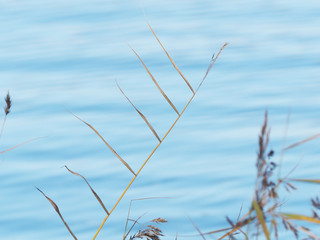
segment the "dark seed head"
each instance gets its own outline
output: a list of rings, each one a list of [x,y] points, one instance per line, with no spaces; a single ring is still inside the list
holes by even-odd
[[[5,96],[6,107],[4,109],[6,115],[8,115],[10,113],[10,109],[12,105],[12,103],[9,92],[8,91],[6,98]]]

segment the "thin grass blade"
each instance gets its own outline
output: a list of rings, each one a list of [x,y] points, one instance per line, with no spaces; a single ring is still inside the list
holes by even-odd
[[[116,83],[118,87],[121,92],[133,107],[145,122],[148,126],[151,131],[152,131],[155,136],[159,141],[160,143],[161,141],[161,139],[160,138],[154,129],[146,118],[135,106],[131,101],[126,95],[120,87],[117,82]]]
[[[75,236],[71,230],[68,225],[63,218],[58,207],[55,202],[48,197],[38,188],[36,186],[36,189],[44,195],[44,196],[50,203],[58,214],[61,219],[68,230],[75,240],[77,240],[76,236]]]
[[[222,236],[223,237],[218,238],[218,240],[221,240],[228,236],[230,236],[235,232],[244,226],[238,226],[234,228]],[[214,231],[209,232],[208,234],[212,234],[224,231],[229,229],[231,228],[224,228],[226,229],[222,229]]]
[[[264,233],[267,239],[270,240],[270,235],[266,225],[265,219],[260,207],[258,203],[256,202],[258,201],[253,200],[252,204],[257,214],[258,219],[262,227]]]
[[[135,50],[129,45],[129,46],[131,49],[133,51],[140,61],[149,75],[150,77],[153,81],[163,96],[171,106],[178,115],[180,115],[178,111],[171,101],[164,92],[159,85],[147,67]]]
[[[188,216],[190,222],[191,222],[194,227],[199,233],[204,240],[206,240],[205,236],[204,235],[200,230],[197,225],[193,222],[191,218]]]
[[[6,152],[10,151],[14,149],[22,146],[26,144],[30,143],[39,139],[44,138],[42,137],[38,137],[40,138],[35,138],[24,142],[9,148],[4,150],[0,152],[0,154],[2,154]]]
[[[320,240],[320,237],[317,236],[311,232],[307,229],[301,226],[297,226],[297,228],[304,232],[309,236],[312,238],[310,239]]]
[[[313,183],[320,184],[320,179],[289,179],[292,181],[304,182],[309,183]]]
[[[133,220],[134,223],[132,225],[128,231],[127,233],[125,230],[125,233],[123,237],[123,240],[125,240],[128,236],[134,227],[143,216],[147,214],[145,212],[144,214],[140,216],[135,220]],[[127,219],[127,223],[129,220],[130,219]],[[126,223],[126,227],[127,229],[127,225]]]
[[[215,56],[217,57],[212,56],[212,60],[209,66],[208,67],[206,72],[196,91],[197,92],[206,78],[211,69],[215,63],[217,59],[222,51],[222,50],[229,44],[225,43],[224,44],[220,49],[217,55]]]
[[[317,135],[314,135],[303,140],[295,143],[288,146],[283,149],[285,151],[287,150],[295,147],[310,141],[320,137],[320,134],[315,134]]]
[[[135,176],[136,174],[131,168],[128,163],[125,162],[117,153],[106,141],[100,134],[93,126],[86,122],[76,115],[71,112],[70,113],[85,124],[93,130],[100,138],[105,144],[114,154]]]
[[[283,213],[279,213],[279,215],[292,220],[297,220],[309,222],[313,223],[320,224],[320,220],[315,218],[303,215],[295,214]]]
[[[109,216],[109,213],[102,201],[98,195],[93,189],[86,179],[85,177],[78,173],[71,170],[65,165],[64,167],[71,173],[74,175],[81,177],[86,183],[89,187],[92,192],[102,207]]]
[[[180,75],[184,80],[192,92],[195,93],[192,87],[188,81],[177,66],[173,60],[164,47],[159,39],[150,25],[148,21],[147,22],[147,23],[150,29],[160,45],[166,54],[170,61],[174,67],[178,72]]]

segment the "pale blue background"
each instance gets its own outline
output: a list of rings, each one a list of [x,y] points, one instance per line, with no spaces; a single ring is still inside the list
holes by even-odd
[[[158,142],[115,85],[116,79],[131,99],[147,117],[161,137],[177,116],[160,94],[126,43],[128,43],[140,54],[166,93],[180,111],[191,96],[189,89],[174,69],[149,30],[144,17],[143,8],[154,30],[191,84],[195,88],[204,74],[212,56],[225,42],[229,43],[194,100],[172,132],[153,157],[104,227],[97,239],[121,239],[130,199],[145,197],[175,197],[171,199],[143,201],[133,205],[132,218],[136,218],[146,212],[145,221],[158,217],[164,217],[170,222],[162,227],[167,239],[174,239],[177,231],[180,239],[190,239],[181,235],[197,234],[187,216],[191,217],[203,232],[228,226],[225,215],[236,221],[241,204],[246,211],[253,193],[258,135],[265,110],[269,110],[271,130],[271,148],[276,151],[275,160],[279,159],[288,111],[291,112],[287,140],[288,144],[320,132],[320,28],[320,1],[259,1],[255,0],[231,1],[126,1],[71,0],[67,1],[32,1],[0,0],[0,93],[1,99],[10,90],[13,106],[0,141],[2,150],[35,137],[46,137],[0,156],[0,239],[20,240],[25,239],[72,239],[55,212],[46,200],[33,186],[39,187],[58,204],[65,219],[79,239],[91,239],[105,216],[102,210],[83,181],[60,167],[65,164],[86,177],[110,209],[131,178],[131,173],[119,162],[90,129],[66,111],[70,110],[95,126],[124,159],[136,170]],[[319,139],[286,153],[284,160],[283,174],[287,173],[298,161],[303,159],[292,177],[319,178]],[[298,184],[299,192],[292,195],[284,194],[282,199],[289,200],[287,210],[310,215],[310,198],[319,194],[319,187]],[[281,239],[292,239],[293,235],[287,234]]]

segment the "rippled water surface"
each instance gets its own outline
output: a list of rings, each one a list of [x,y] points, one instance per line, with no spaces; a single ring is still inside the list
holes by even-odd
[[[141,222],[158,217],[165,217],[170,222],[162,226],[167,239],[174,239],[177,232],[182,240],[197,233],[189,220],[188,215],[203,232],[214,230],[228,226],[225,215],[235,221],[243,204],[243,211],[248,210],[254,189],[257,141],[265,110],[268,109],[271,132],[270,146],[275,152],[274,160],[279,161],[288,112],[290,112],[290,121],[286,142],[289,144],[320,132],[320,71],[320,1],[314,1],[183,1],[113,1],[109,0],[31,1],[0,0],[0,95],[4,97],[9,89],[13,102],[0,142],[2,150],[34,138],[44,137],[0,156],[0,239],[20,240],[25,239],[72,239],[49,202],[34,188],[39,187],[57,203],[63,216],[79,239],[91,239],[106,215],[82,179],[68,173],[62,166],[66,165],[71,169],[84,175],[110,209],[133,176],[92,131],[68,112],[72,112],[92,124],[130,165],[136,172],[158,142],[146,125],[117,88],[115,80],[151,123],[162,138],[177,116],[161,95],[127,44],[136,50],[173,103],[180,112],[193,94],[175,70],[148,28],[143,11],[160,39],[192,86],[196,88],[203,76],[212,57],[226,41],[230,44],[223,52],[196,96],[173,130],[156,152],[108,220],[97,239],[120,239],[123,233],[129,205],[131,199],[153,197],[171,197],[167,199],[153,199],[133,203],[131,212],[133,220],[146,213]],[[282,169],[283,176],[301,160],[292,177],[319,178],[319,139],[285,153]],[[291,195],[284,193],[282,197],[287,203],[287,210],[311,215],[309,199],[319,194],[319,187],[298,184],[298,192]],[[282,239],[292,239],[293,235],[285,234]]]

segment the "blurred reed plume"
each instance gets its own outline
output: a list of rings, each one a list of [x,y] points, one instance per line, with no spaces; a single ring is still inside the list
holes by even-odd
[[[281,193],[280,186],[287,192],[298,190],[292,183],[296,181],[308,183],[315,183],[319,184],[320,180],[316,179],[293,179],[288,177],[295,168],[286,175],[288,176],[275,178],[274,172],[278,165],[272,159],[274,155],[274,151],[268,148],[270,132],[268,125],[268,114],[266,111],[264,122],[261,128],[258,143],[258,150],[256,166],[257,170],[256,184],[250,210],[234,223],[228,217],[227,220],[231,227],[217,230],[205,233],[205,235],[210,235],[222,232],[226,232],[224,235],[218,238],[219,240],[228,238],[231,239],[246,239],[257,238],[262,235],[267,239],[279,239],[279,231],[284,229],[292,232],[297,240],[302,233],[308,236],[308,239],[320,239],[320,237],[316,236],[310,229],[299,223],[309,223],[320,224],[320,218],[317,212],[320,208],[320,202],[318,197],[311,199],[311,208],[313,216],[302,215],[299,213],[285,213],[281,211],[280,207],[286,203],[280,197]],[[283,152],[287,150],[316,138],[318,134],[290,145],[282,150]],[[247,227],[247,232],[242,228]],[[241,234],[241,238],[237,237]]]
[[[162,89],[159,84],[137,52],[130,46],[129,46],[138,59],[161,94],[178,116],[166,132],[164,136],[161,137],[152,126],[143,113],[137,108],[120,87],[118,83],[117,84],[120,91],[140,116],[153,134],[159,142],[154,148],[146,159],[137,171],[134,171],[129,165],[116,151],[98,131],[90,124],[79,117],[72,113],[77,118],[90,128],[104,143],[118,159],[133,175],[131,180],[111,209],[108,211],[97,194],[89,184],[85,177],[65,167],[69,172],[80,177],[85,181],[100,204],[106,212],[106,216],[93,237],[93,240],[96,238],[108,218],[112,213],[137,177],[154,153],[165,139],[178,121],[193,99],[197,93],[200,87],[208,75],[208,74],[222,51],[227,46],[226,42],[220,49],[216,56],[212,58],[204,76],[195,90],[194,89],[182,73],[169,54],[166,50],[149,23],[147,23],[152,33],[166,54],[169,60],[175,69],[180,75],[189,88],[192,93],[191,98],[187,102],[184,108],[179,112],[173,103]],[[140,238],[155,239],[159,239],[162,234],[161,230],[151,224],[137,233],[130,237],[130,239]],[[50,199],[43,194],[55,209],[73,237],[75,238],[75,236],[64,221],[59,211],[57,211],[57,205]],[[156,223],[165,222],[165,220],[160,218],[152,221]]]
[[[12,104],[12,102],[9,91],[8,92],[5,98],[5,102],[6,104],[4,108],[4,112],[5,114],[1,129],[0,134],[0,139],[3,133],[4,128],[7,118],[7,116],[10,112]]]

